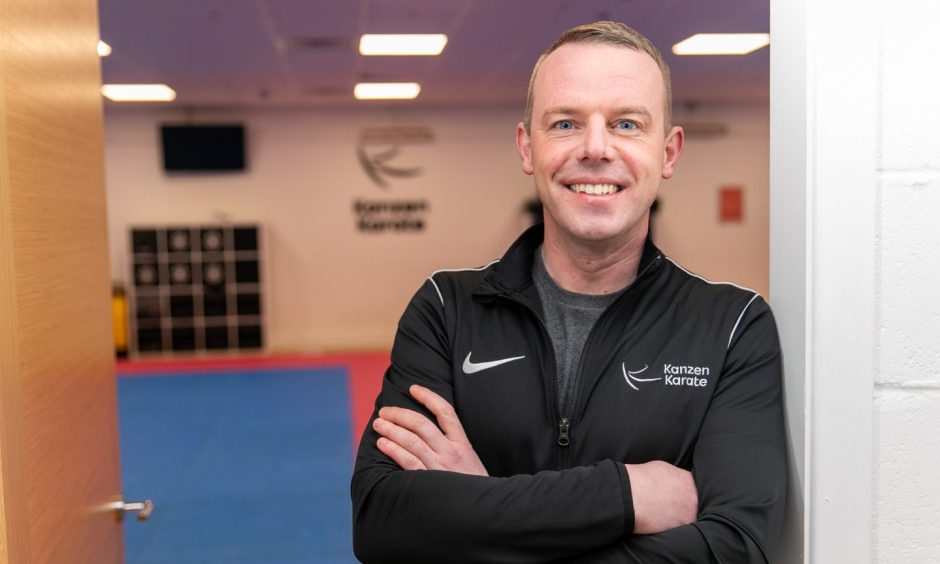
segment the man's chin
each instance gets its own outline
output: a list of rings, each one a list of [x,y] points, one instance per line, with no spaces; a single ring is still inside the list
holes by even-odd
[[[632,225],[621,218],[615,218],[573,221],[549,225],[550,221],[547,217],[546,222],[546,238],[557,236],[576,244],[588,246],[596,246],[621,245],[626,244],[637,236],[642,230],[644,237],[646,225],[643,217]]]
[[[626,226],[616,225],[605,225],[589,224],[587,225],[576,225],[566,230],[566,236],[583,244],[604,244],[617,241],[622,241],[628,238],[628,230]]]

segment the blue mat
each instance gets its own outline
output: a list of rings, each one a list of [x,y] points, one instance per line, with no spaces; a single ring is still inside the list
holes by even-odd
[[[353,563],[349,485],[353,462],[350,402],[346,373],[340,369],[276,369],[203,374],[138,376],[118,378],[121,457],[125,498],[129,500],[154,499],[155,510],[149,522],[125,521],[126,564],[268,564]]]

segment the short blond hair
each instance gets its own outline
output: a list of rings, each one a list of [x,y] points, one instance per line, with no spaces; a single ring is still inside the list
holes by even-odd
[[[606,44],[625,47],[650,55],[661,71],[665,91],[664,110],[664,133],[668,133],[671,128],[672,116],[672,95],[670,70],[659,51],[646,37],[623,23],[610,21],[599,21],[594,23],[578,26],[565,31],[539,58],[535,64],[529,83],[523,123],[527,133],[531,133],[530,125],[534,94],[534,86],[538,72],[546,58],[564,44]]]

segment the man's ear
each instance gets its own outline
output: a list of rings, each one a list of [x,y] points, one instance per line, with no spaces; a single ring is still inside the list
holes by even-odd
[[[522,169],[525,174],[532,175],[534,171],[531,156],[531,147],[529,134],[526,131],[524,124],[521,122],[517,124],[516,137],[516,143],[517,149],[522,160]]]
[[[677,165],[678,158],[682,151],[684,144],[684,130],[679,126],[673,126],[666,138],[664,149],[664,157],[662,175],[662,179],[669,179],[674,175]]]

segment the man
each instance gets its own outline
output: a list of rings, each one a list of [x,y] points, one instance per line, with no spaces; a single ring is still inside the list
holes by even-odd
[[[435,272],[418,292],[402,317],[375,414],[362,439],[352,484],[355,551],[364,562],[689,562],[766,562],[781,524],[786,475],[778,341],[770,309],[756,293],[728,284],[714,284],[689,273],[664,256],[648,238],[649,210],[662,180],[672,176],[683,145],[683,131],[671,124],[669,71],[657,50],[641,35],[620,23],[602,22],[569,30],[539,59],[533,72],[525,117],[516,132],[524,173],[532,175],[544,210],[544,224],[526,231],[499,261],[478,269]]]

